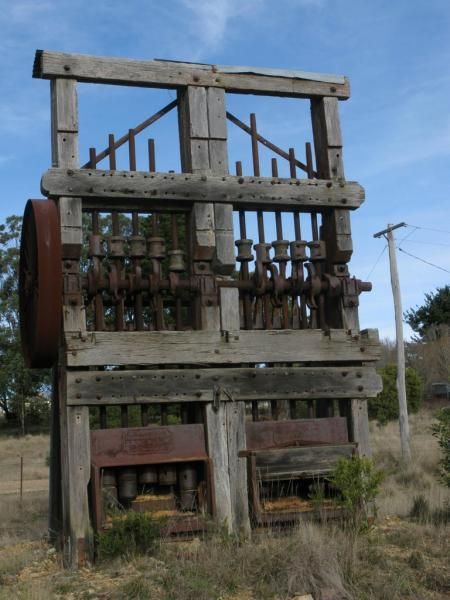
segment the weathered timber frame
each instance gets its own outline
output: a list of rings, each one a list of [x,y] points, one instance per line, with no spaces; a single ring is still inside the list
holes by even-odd
[[[357,183],[344,181],[338,101],[349,98],[349,83],[345,77],[292,71],[85,56],[38,50],[32,76],[51,80],[52,168],[42,176],[41,191],[59,205],[64,283],[63,335],[54,379],[50,482],[50,533],[62,543],[66,564],[76,566],[92,558],[93,547],[87,488],[91,477],[89,406],[182,402],[195,406],[197,424],[203,422],[214,496],[215,517],[232,531],[250,531],[249,496],[257,503],[254,477],[259,454],[241,455],[246,446],[245,401],[270,400],[320,402],[322,417],[329,417],[330,402],[338,398],[341,417],[348,423],[348,442],[336,453],[369,455],[367,398],[377,394],[381,385],[372,365],[379,355],[377,332],[359,330],[357,305],[336,295],[326,305],[327,330],[241,330],[238,290],[230,279],[235,267],[233,209],[290,211],[323,212],[322,237],[327,247],[325,272],[339,277],[346,273],[352,250],[350,211],[360,207],[365,193]],[[196,298],[197,331],[88,331],[79,264],[83,246],[82,210],[185,211],[189,216],[190,276],[195,278],[202,291]],[[77,82],[101,83],[177,90],[177,98],[154,117],[154,121],[177,105],[182,174],[94,169],[98,162],[151,122],[152,117],[80,168],[78,150]],[[250,128],[226,111],[226,92],[310,99],[316,166],[314,171],[309,163],[309,179],[229,175],[227,148],[227,118],[252,135],[252,139],[289,157],[257,133],[254,123]],[[123,370],[89,370],[109,365],[120,366]],[[313,451],[297,451],[306,461]],[[291,164],[306,167],[291,154]],[[246,485],[248,460],[251,488]],[[269,363],[266,369],[254,368],[258,363]]]

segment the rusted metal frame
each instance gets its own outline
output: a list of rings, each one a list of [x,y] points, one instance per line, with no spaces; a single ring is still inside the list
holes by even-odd
[[[319,257],[315,262],[313,258],[311,261],[315,266],[316,271],[319,278],[323,276],[325,266],[324,262],[326,258],[324,254],[326,250],[324,242],[319,240],[319,234],[317,218],[317,213],[311,213],[311,227],[312,231],[313,245],[318,245]],[[323,295],[319,295],[319,305],[320,325],[323,329],[327,329],[325,299]],[[306,158],[308,169],[308,179],[313,179],[314,175],[311,144],[308,141],[305,148],[306,152]]]
[[[279,274],[273,269],[272,278],[275,279],[275,283],[285,283],[287,278],[286,270],[289,257],[288,252],[289,242],[283,239],[283,231],[282,216],[280,211],[275,210],[276,240],[272,244],[275,250],[274,261],[278,263],[279,267]],[[279,299],[278,294],[278,285],[277,290],[274,296],[274,325],[283,329],[289,329],[289,313],[288,296],[284,294]],[[271,408],[272,418],[277,420],[286,416],[283,401],[271,401]],[[278,166],[276,157],[271,159],[272,177],[278,177]],[[289,413],[290,418],[295,418],[295,412],[296,402],[291,400],[289,403],[290,408]]]
[[[243,281],[249,281],[249,262],[251,259],[251,240],[247,240],[246,219],[245,210],[239,210],[239,217],[240,239],[236,245],[238,246],[238,262],[241,262],[240,275],[240,279]],[[249,293],[243,293],[243,305],[244,327],[246,329],[253,329],[252,308],[252,301]],[[242,161],[236,161],[236,176],[242,176]],[[247,252],[243,251],[247,248]]]
[[[136,288],[134,292],[134,326],[137,331],[144,330],[143,299],[142,293],[139,289],[139,283],[142,279],[142,260],[145,256],[146,247],[144,237],[140,235],[140,230],[139,215],[137,211],[132,211],[132,236],[130,240],[130,257],[132,262],[133,278],[133,284]],[[129,165],[130,171],[135,171],[137,167],[136,162],[136,157],[135,136],[134,132],[130,128],[129,133]]]
[[[99,220],[99,211],[95,210],[92,213],[92,230],[89,242],[90,247],[89,251],[89,255],[92,261],[92,275],[94,284],[98,279],[101,272],[102,262],[104,256],[104,252],[102,246],[102,240],[100,235]],[[101,292],[96,291],[94,295],[94,322],[96,330],[103,330],[105,329],[103,300]],[[90,164],[89,168],[96,169],[96,153],[95,148],[89,148]]]
[[[119,289],[118,282],[125,277],[124,266],[125,251],[124,246],[125,239],[121,236],[120,227],[120,218],[118,210],[111,213],[111,230],[112,234],[109,240],[110,244],[109,254],[113,255],[110,266],[110,281],[112,290],[112,298],[115,305],[115,327],[117,331],[123,331],[125,328],[124,292]],[[109,165],[111,170],[116,170],[116,164],[115,142],[113,134],[109,134],[108,138],[109,154]],[[128,405],[121,405],[121,427],[128,427]]]
[[[62,316],[61,295],[64,281],[64,291],[70,298],[68,303],[78,303],[78,276],[72,276],[76,292],[71,294],[71,280],[67,277],[63,279],[61,267],[62,259],[61,240],[57,205],[53,202],[34,200],[28,200],[24,214],[20,248],[19,285],[19,309],[22,350],[26,366],[33,368],[50,368],[57,360],[61,331]]]
[[[98,211],[92,211],[92,232],[90,238],[90,255],[93,267],[92,271],[92,275],[94,282],[98,281],[101,272],[102,264],[102,259],[104,254],[102,250],[99,223],[99,215]],[[105,329],[103,299],[101,290],[96,290],[94,298],[94,319],[95,329],[101,331]],[[107,429],[107,406],[99,406],[99,424],[101,429]],[[96,155],[95,148],[89,148],[90,162],[90,168],[95,168],[96,164]]]
[[[260,134],[256,132],[256,140],[275,153],[289,162],[289,153],[283,150],[265,138]],[[238,118],[228,111],[227,111],[226,115],[228,120],[250,135],[252,135],[252,128],[247,125],[238,119]],[[296,159],[296,166],[306,172],[307,172],[307,165],[303,163],[300,160]],[[315,177],[318,174],[314,173]]]
[[[178,216],[176,213],[171,215],[171,234],[172,248],[169,254],[170,258],[169,269],[169,277],[175,286],[182,271],[183,254],[180,248],[179,239],[178,224],[177,220]],[[175,328],[178,332],[183,329],[182,309],[182,300],[179,294],[175,292]]]
[[[175,315],[176,323],[175,327],[178,331],[182,329],[181,314],[181,299],[175,289],[175,285],[178,281],[178,277],[173,278],[174,273],[170,273],[169,278],[171,292],[175,290]],[[154,319],[154,324],[157,329],[165,329],[164,316],[164,309],[163,300],[161,294],[157,294],[153,299],[155,306],[156,319]],[[148,141],[148,160],[149,172],[156,172],[156,157],[155,140],[151,137]],[[178,235],[176,219],[176,214],[171,214],[171,221],[172,245],[172,251],[178,250]],[[162,260],[158,260],[157,264],[152,258],[152,270],[158,281],[162,279]],[[162,426],[168,425],[168,408],[166,404],[160,404],[160,422]],[[153,213],[151,218],[152,222],[152,236],[157,237],[158,221],[158,217],[157,213]]]
[[[279,266],[279,277],[284,284],[287,278],[287,263],[289,259],[287,252],[289,244],[288,240],[283,240],[282,216],[280,211],[276,209],[275,214],[276,230],[277,240],[271,244],[275,249],[274,262],[278,262]],[[289,329],[289,312],[288,297],[284,294],[281,299],[281,307],[277,307],[275,310],[281,311],[281,328],[285,329]],[[272,168],[272,174],[274,177],[278,177],[278,166],[276,158],[272,158],[271,164]]]
[[[135,136],[167,114],[169,112],[177,106],[179,100],[175,99],[164,107],[159,111],[135,127],[129,130],[127,134],[114,141],[114,151],[129,141],[130,131]],[[111,154],[111,147],[109,146],[95,156],[96,164]],[[91,159],[80,168],[90,168]]]
[[[91,436],[92,492],[94,519],[97,531],[102,527],[104,520],[101,489],[101,471],[105,468],[111,468],[132,465],[165,464],[189,462],[200,462],[204,463],[205,477],[209,484],[211,466],[206,454],[205,439],[203,428],[197,425],[190,425],[150,428],[136,428],[128,429],[122,422],[122,428],[116,428],[104,431],[92,431]],[[214,507],[209,496],[208,501],[209,512],[213,513]],[[186,528],[174,526],[172,533],[185,530]]]
[[[151,218],[151,236],[148,240],[149,246],[149,256],[151,261],[152,269],[151,286],[159,288],[158,282],[162,279],[162,262],[166,255],[165,240],[159,236],[158,213],[152,213]],[[157,330],[165,329],[163,298],[158,289],[154,295],[150,294],[152,315],[153,315],[153,327]],[[155,172],[156,166],[156,159],[155,144],[153,139],[149,139],[148,148],[149,172]]]
[[[268,279],[267,272],[271,265],[271,261],[269,253],[270,249],[270,245],[265,242],[264,219],[263,210],[257,210],[258,244],[255,245],[256,255],[255,276],[258,290],[255,308],[255,323],[258,328],[258,317],[260,316],[262,321],[262,325],[264,329],[272,329],[273,325],[271,311],[271,299],[266,290],[266,284]],[[253,112],[250,116],[251,130],[251,141],[254,177],[260,177],[260,172],[259,151],[258,147],[256,115]],[[258,311],[261,311],[259,316]]]
[[[240,276],[242,283],[250,282],[249,269],[249,261],[251,256],[251,240],[247,239],[246,219],[245,210],[239,210],[240,241],[242,245],[239,249],[238,256],[242,253]],[[249,292],[243,292],[243,299],[244,328],[249,330],[253,329],[252,300]],[[252,421],[256,421],[259,419],[258,402],[254,400],[251,404]],[[242,176],[242,161],[236,161],[236,176]],[[243,250],[247,248],[247,252]]]
[[[296,258],[292,262],[292,273],[296,283],[296,290],[292,298],[292,303],[293,307],[292,314],[292,327],[296,328],[297,321],[296,317],[299,312],[299,328],[306,329],[309,327],[314,328],[311,321],[308,323],[306,296],[304,292],[305,285],[304,276],[304,264],[306,260],[306,254]],[[300,242],[304,250],[305,243],[302,239],[301,230],[300,211],[297,210],[293,212],[295,242]],[[290,147],[289,154],[290,175],[296,177],[296,161],[294,149]]]

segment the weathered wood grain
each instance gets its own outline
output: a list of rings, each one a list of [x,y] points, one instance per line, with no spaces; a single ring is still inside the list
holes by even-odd
[[[98,405],[195,402],[213,402],[213,387],[217,386],[229,393],[221,392],[221,401],[229,401],[276,400],[281,397],[294,400],[360,398],[375,397],[381,390],[381,380],[374,367],[316,367],[225,368],[160,369],[142,370],[96,371],[70,370],[67,375],[68,381],[68,405]]]
[[[223,364],[281,362],[364,362],[377,360],[380,355],[378,336],[372,332],[353,335],[341,330],[331,330],[328,335],[320,330],[263,330],[226,332],[204,330],[187,332],[165,331],[137,332],[90,332],[83,337],[66,334],[67,356],[68,366],[73,367],[115,365],[214,364]]]
[[[350,405],[351,415],[350,421],[351,423],[351,440],[357,444],[357,453],[361,456],[370,458],[372,454],[369,439],[369,428],[368,413],[367,400],[363,399],[353,398]]]
[[[121,58],[81,55],[37,50],[33,71],[33,77],[49,79],[70,77],[79,81],[136,86],[174,89],[184,86],[198,86],[222,88],[230,92],[295,97],[331,96],[346,100],[350,94],[348,79],[341,76],[315,74],[299,71],[268,70],[251,67],[231,67],[155,60],[133,60]]]
[[[311,477],[329,472],[334,468],[338,459],[351,457],[355,449],[354,444],[341,444],[337,445],[310,446],[285,449],[278,449],[267,451],[259,451],[255,452],[256,460],[256,469],[259,480],[289,480],[295,477]]]
[[[58,371],[53,384],[58,388],[54,390],[53,401],[59,403],[59,407],[53,407],[51,480],[59,475],[61,482],[61,487],[52,484],[50,504],[51,511],[57,509],[58,503],[62,501],[62,531],[57,532],[61,537],[65,565],[72,567],[82,566],[93,558],[93,539],[89,515],[88,488],[90,473],[89,412],[88,406],[70,406],[67,402],[68,390],[65,355],[62,351],[59,356]],[[51,108],[52,162],[56,167],[78,168],[78,123],[76,81],[72,79],[56,79],[51,82]],[[62,194],[57,198],[60,220],[64,278],[70,277],[78,272],[78,260],[81,254],[82,236],[82,222],[81,199],[76,197],[66,197]],[[63,324],[64,332],[75,332],[82,335],[86,329],[85,311],[82,305],[81,288],[78,302],[69,302],[67,296],[63,295]],[[55,517],[51,514],[49,521],[55,523]],[[53,496],[61,493],[61,499]]]
[[[246,460],[239,456],[239,452],[246,448],[246,434],[245,405],[243,401],[225,404],[227,436],[228,468],[231,506],[231,531],[248,534],[250,530],[250,525],[248,509],[248,494]],[[222,330],[238,330],[240,326],[239,303],[238,289],[224,288],[220,290],[220,313]],[[222,390],[220,378],[216,383],[215,390]],[[220,393],[220,397],[230,397],[230,393],[227,389],[228,395]]]
[[[48,197],[69,196],[88,198],[96,198],[100,206],[101,200],[119,198],[123,200],[125,207],[130,202],[142,201],[141,208],[145,210],[151,209],[153,202],[162,200],[167,203],[191,204],[195,202],[208,203],[212,202],[233,204],[236,208],[250,209],[260,207],[273,209],[274,204],[279,210],[286,209],[318,210],[335,207],[358,208],[364,200],[364,189],[355,182],[347,182],[326,180],[290,179],[259,177],[214,176],[214,175],[158,173],[119,171],[108,171],[85,169],[50,169],[43,176],[41,183],[41,192]]]

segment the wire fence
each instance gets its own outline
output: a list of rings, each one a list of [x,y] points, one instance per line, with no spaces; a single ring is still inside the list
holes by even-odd
[[[16,456],[18,457],[0,461],[0,497],[3,495],[16,495],[21,501],[25,494],[37,492],[44,492],[48,490],[48,486],[49,468],[47,459],[43,458],[32,458],[21,455]]]

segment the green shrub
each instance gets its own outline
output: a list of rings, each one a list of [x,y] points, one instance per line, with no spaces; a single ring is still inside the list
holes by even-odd
[[[382,392],[375,398],[369,399],[368,406],[369,414],[369,418],[376,419],[379,423],[384,424],[391,420],[398,419],[399,415],[398,398],[396,383],[397,373],[397,369],[396,365],[390,364],[378,370],[382,378],[383,386]],[[405,374],[408,411],[413,414],[418,411],[421,404],[423,393],[423,383],[418,373],[413,368],[407,368]]]
[[[442,454],[442,458],[440,461],[440,477],[444,484],[450,487],[450,408],[447,407],[440,410],[436,415],[437,422],[432,427],[433,435],[437,438]]]
[[[355,456],[349,459],[343,458],[339,459],[334,469],[329,477],[330,482],[339,491],[339,495],[336,500],[345,510],[355,530],[360,530],[368,527],[370,507],[378,494],[380,489],[380,485],[383,479],[383,472],[376,469],[373,462],[369,459],[364,457]]]
[[[153,554],[157,548],[160,535],[161,521],[143,513],[135,512],[131,510],[113,519],[113,520],[110,528],[100,532],[97,536],[97,551],[100,559],[111,558],[118,556],[132,556],[138,554]]]

